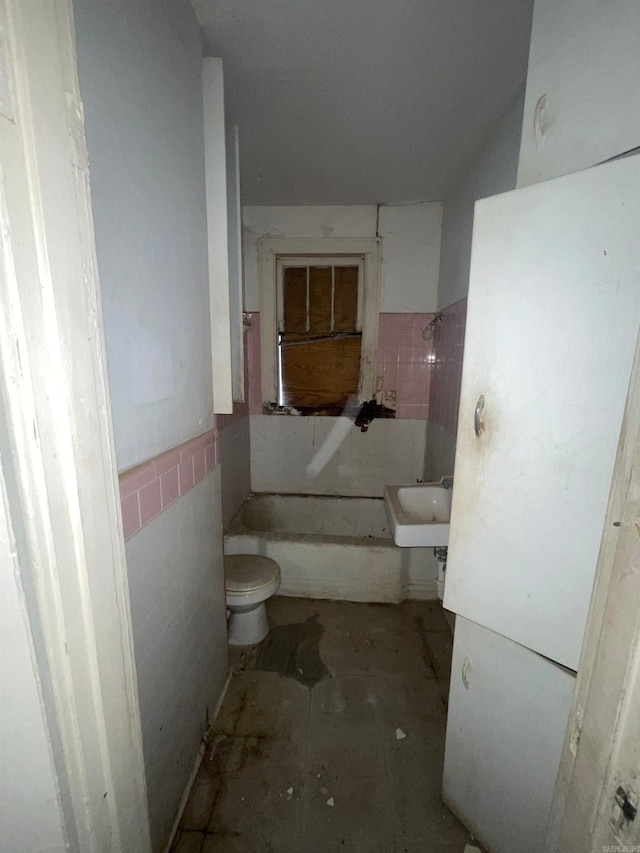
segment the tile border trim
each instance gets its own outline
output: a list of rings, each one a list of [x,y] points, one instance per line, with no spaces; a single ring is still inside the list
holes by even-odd
[[[189,440],[119,474],[121,505],[124,537],[127,541],[146,524],[196,485],[220,464],[218,429],[212,429]]]

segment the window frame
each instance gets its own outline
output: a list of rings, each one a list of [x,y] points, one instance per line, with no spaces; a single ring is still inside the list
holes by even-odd
[[[261,396],[264,407],[278,406],[278,334],[281,303],[278,270],[279,260],[289,265],[297,260],[305,263],[312,259],[320,264],[346,260],[363,264],[362,283],[362,303],[359,309],[362,327],[362,338],[358,400],[361,404],[375,395],[376,356],[380,294],[380,238],[260,238],[258,245],[260,300],[261,348]]]
[[[337,256],[325,255],[303,256],[277,255],[276,262],[277,314],[278,323],[277,332],[284,332],[284,287],[283,274],[285,269],[291,267],[337,267],[341,266],[352,267],[358,267],[358,295],[356,328],[358,332],[362,332],[363,326],[365,269],[363,256],[347,256],[343,255]]]

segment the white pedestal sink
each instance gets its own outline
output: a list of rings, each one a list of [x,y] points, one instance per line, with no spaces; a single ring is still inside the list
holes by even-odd
[[[443,487],[442,482],[399,485],[384,485],[384,500],[386,513],[393,539],[397,545],[404,547],[421,547],[425,546],[442,547],[448,546],[451,509],[452,489]]]

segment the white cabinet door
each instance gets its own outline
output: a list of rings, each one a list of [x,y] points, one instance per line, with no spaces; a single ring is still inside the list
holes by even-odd
[[[579,656],[640,316],[640,157],[634,157],[479,202],[476,206],[446,589],[445,607],[575,670]],[[474,432],[474,411],[481,394],[485,400],[480,438]]]
[[[518,186],[525,186],[592,166],[640,146],[640,3],[601,0],[535,0],[518,173]]]
[[[461,617],[456,620],[449,700],[443,785],[443,799],[483,845],[496,853],[542,853],[575,680],[571,674],[534,653]]]

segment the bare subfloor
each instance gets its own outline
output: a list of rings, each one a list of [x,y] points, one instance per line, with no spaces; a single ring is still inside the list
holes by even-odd
[[[272,630],[264,642],[253,649],[231,649],[233,676],[189,799],[173,849],[174,853],[379,853],[462,853],[471,836],[440,800],[452,636],[438,602],[406,602],[400,605],[375,605],[277,597],[267,603]]]

